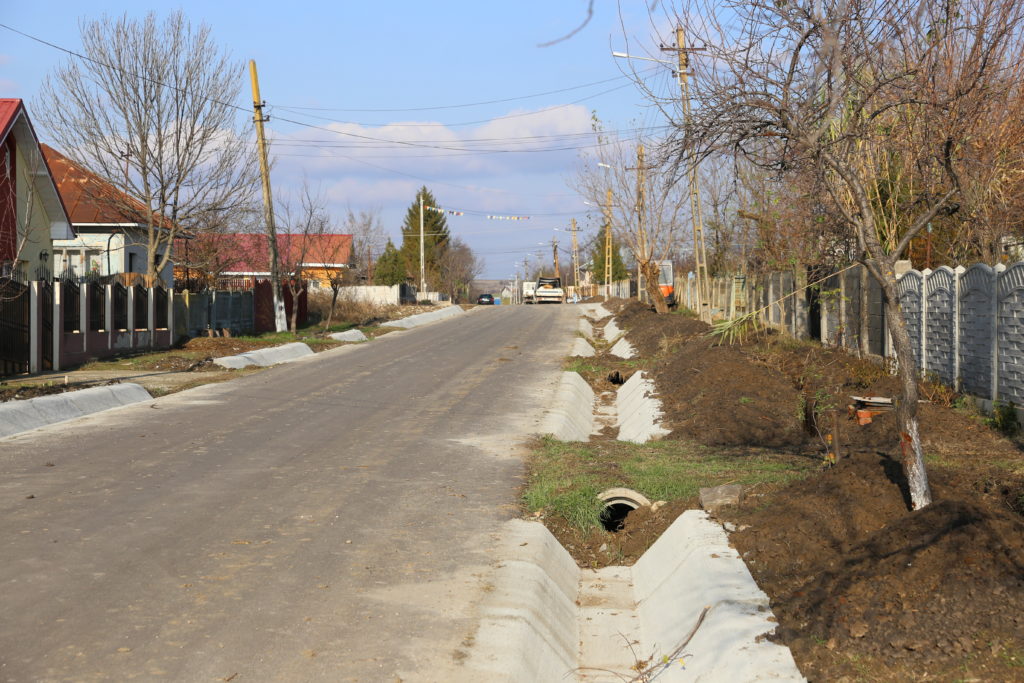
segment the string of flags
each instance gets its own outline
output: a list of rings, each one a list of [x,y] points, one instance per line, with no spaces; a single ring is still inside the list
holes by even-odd
[[[514,221],[528,220],[532,217],[528,216],[507,215],[486,215],[485,217],[490,220],[516,220]],[[464,211],[453,210],[425,205],[423,208],[434,212],[457,216],[461,216],[466,215]]]

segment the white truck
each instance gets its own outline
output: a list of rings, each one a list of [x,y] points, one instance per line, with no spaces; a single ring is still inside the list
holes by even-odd
[[[541,277],[537,280],[534,296],[536,303],[565,303],[565,293],[561,286],[560,277],[549,278]]]
[[[536,303],[535,293],[536,289],[536,282],[532,281],[523,281],[523,296],[522,300],[524,304],[531,304]]]

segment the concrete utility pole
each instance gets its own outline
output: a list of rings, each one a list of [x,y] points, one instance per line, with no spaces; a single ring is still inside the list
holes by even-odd
[[[605,215],[606,219],[605,250],[605,272],[604,276],[605,284],[605,299],[607,300],[610,295],[610,287],[612,274],[612,191],[609,187],[606,193]]]
[[[578,296],[579,282],[579,266],[578,249],[577,230],[576,219],[572,217],[571,222],[572,248],[572,257],[574,277],[574,287]]]
[[[639,258],[637,277],[638,281],[638,300],[643,300],[644,289],[642,285],[643,267],[652,257],[648,252],[646,232],[644,224],[645,214],[645,164],[644,147],[642,143],[637,147],[637,210]]]
[[[423,193],[421,189],[419,196],[419,250],[420,272],[420,291],[425,293],[426,289],[425,275],[424,222],[424,214]]]
[[[263,196],[265,228],[267,236],[270,255],[270,275],[273,299],[275,326],[276,332],[282,332],[288,329],[282,293],[279,266],[279,254],[277,242],[264,128],[264,122],[270,118],[265,117],[262,112],[264,105],[260,95],[256,65],[254,60],[249,61],[254,111],[254,121],[256,127]]]
[[[557,237],[553,237],[552,240],[553,257],[554,271],[554,277],[560,277],[560,271],[558,251],[558,244]]]
[[[702,211],[698,179],[698,166],[695,160],[689,167],[690,200],[693,219],[693,237],[698,314],[702,320],[710,321],[710,294],[708,289],[709,281],[705,243],[702,219]],[[681,95],[684,125],[688,124],[691,114],[688,87],[689,67],[687,54],[700,48],[686,48],[684,32],[681,26],[676,28],[676,47],[661,47],[662,51],[676,51],[678,59],[678,73]]]

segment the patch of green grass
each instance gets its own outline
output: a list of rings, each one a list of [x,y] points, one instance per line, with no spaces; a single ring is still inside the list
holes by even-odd
[[[591,372],[597,373],[601,372],[605,369],[590,359],[579,357],[574,357],[567,360],[563,363],[563,370],[570,372],[584,373]]]
[[[754,399],[744,396],[738,399],[737,402],[742,405],[749,405],[754,403]]]
[[[523,505],[531,512],[543,511],[546,515],[560,518],[574,527],[586,531],[598,525],[602,506],[596,496],[603,490],[614,486],[635,489],[652,500],[685,500],[697,496],[700,488],[727,483],[756,484],[783,484],[806,475],[817,468],[813,460],[766,452],[736,454],[709,450],[687,441],[664,441],[641,444],[613,441],[602,441],[590,443],[562,442],[549,437],[535,442],[529,461],[529,481],[522,494]]]

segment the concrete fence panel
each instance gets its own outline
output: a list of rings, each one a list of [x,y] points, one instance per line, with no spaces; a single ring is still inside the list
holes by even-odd
[[[924,351],[925,366],[928,373],[934,373],[944,384],[953,385],[956,381],[956,372],[955,347],[956,341],[955,328],[957,299],[956,294],[957,275],[951,268],[943,266],[927,274],[925,284],[927,319],[924,329],[925,340]]]
[[[1018,405],[1024,405],[1024,263],[1018,263],[998,273],[996,285],[997,306],[996,311],[996,384],[997,398],[1005,402],[1012,402]]]
[[[918,367],[923,367],[922,363],[923,339],[922,334],[923,330],[922,321],[926,321],[926,299],[922,296],[924,277],[918,270],[910,270],[897,281],[897,294],[901,310],[902,311]]]
[[[963,391],[989,398],[992,394],[992,357],[994,324],[993,311],[995,271],[986,264],[975,264],[962,273],[959,279],[959,296],[958,317],[960,336],[958,347],[960,380]]]

